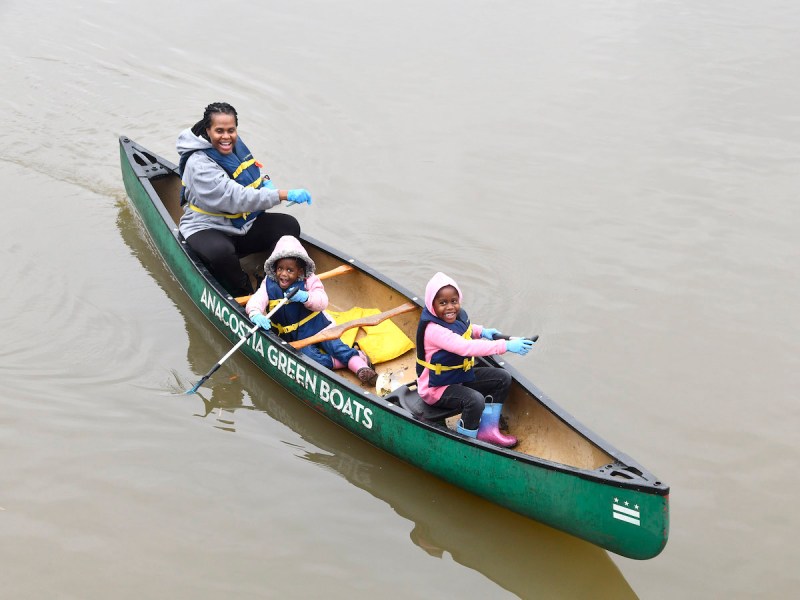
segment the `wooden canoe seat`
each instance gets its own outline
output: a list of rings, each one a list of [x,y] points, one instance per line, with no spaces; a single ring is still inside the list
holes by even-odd
[[[423,401],[417,392],[415,384],[410,385],[404,385],[398,388],[384,399],[390,402],[398,404],[413,414],[415,417],[438,423],[444,423],[445,419],[460,413],[461,409],[443,408],[429,405]]]

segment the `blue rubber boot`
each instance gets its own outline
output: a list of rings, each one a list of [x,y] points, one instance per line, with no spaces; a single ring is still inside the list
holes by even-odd
[[[503,447],[509,448],[517,445],[518,441],[516,437],[503,434],[499,429],[499,422],[502,409],[502,404],[492,402],[492,398],[488,395],[486,404],[482,414],[477,435],[477,439],[484,441]]]
[[[463,428],[463,421],[459,419],[456,430],[460,434],[472,438],[476,438],[478,433],[478,429],[471,430]]]

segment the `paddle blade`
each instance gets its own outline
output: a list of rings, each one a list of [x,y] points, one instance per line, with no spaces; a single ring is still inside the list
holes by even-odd
[[[200,380],[191,388],[184,393],[188,395],[196,393],[197,391],[208,378],[207,375]]]
[[[310,345],[326,341],[340,338],[343,333],[348,330],[355,327],[362,327],[375,326],[387,319],[415,310],[418,306],[408,302],[384,312],[354,320],[332,327],[325,329],[318,333],[307,338],[290,342],[290,345],[296,349],[300,349]]]
[[[191,388],[184,393],[188,394],[193,394],[214,374],[220,367],[223,361],[219,362],[205,375]]]

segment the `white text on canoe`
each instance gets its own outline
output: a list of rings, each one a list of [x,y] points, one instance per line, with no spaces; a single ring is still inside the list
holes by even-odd
[[[310,391],[323,402],[328,403],[335,409],[368,429],[372,429],[372,410],[357,400],[352,398],[323,380],[318,380],[318,375],[290,356],[269,345],[265,356],[263,340],[260,336],[253,336],[245,343],[286,376]],[[229,307],[220,301],[219,297],[204,288],[201,297],[201,303],[226,327],[235,335],[242,337],[246,335],[251,325],[232,312]]]
[[[317,373],[310,371],[301,363],[296,361],[293,357],[282,352],[270,345],[267,349],[267,360],[287,377],[309,390],[318,398],[349,418],[359,423],[367,429],[371,429],[373,424],[372,415],[372,410],[357,400],[352,398],[337,387],[331,386],[327,381],[318,378]]]
[[[221,302],[218,296],[210,292],[203,288],[201,299],[201,303],[226,327],[235,335],[241,338],[245,336],[252,325],[238,317],[238,315],[232,312],[229,307]],[[258,336],[251,336],[246,343],[263,357],[264,355],[263,340]]]

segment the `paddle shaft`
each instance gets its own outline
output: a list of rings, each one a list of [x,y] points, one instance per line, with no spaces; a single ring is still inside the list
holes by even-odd
[[[209,379],[221,366],[228,358],[232,355],[259,329],[260,325],[254,325],[213,367],[209,372],[205,375],[189,390],[185,393],[190,394],[195,393],[199,387]],[[266,315],[268,319],[287,302],[300,288],[296,288],[290,292]]]
[[[307,338],[291,342],[290,345],[297,349],[300,349],[313,344],[340,338],[343,333],[348,330],[355,327],[362,327],[375,326],[387,319],[412,311],[418,307],[412,303],[408,302],[384,312],[354,320],[332,327],[323,330],[318,333]]]
[[[507,340],[518,338],[520,336],[511,336],[500,334],[495,334],[493,337],[494,340],[502,339]],[[539,336],[537,333],[537,335],[521,338],[526,339],[535,342],[538,340]]]

